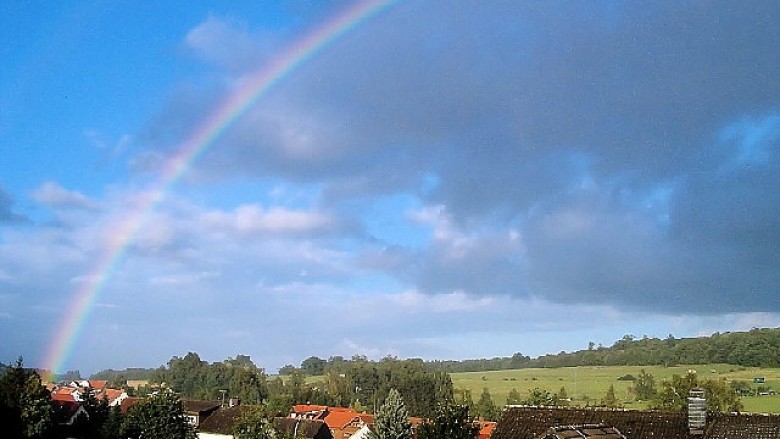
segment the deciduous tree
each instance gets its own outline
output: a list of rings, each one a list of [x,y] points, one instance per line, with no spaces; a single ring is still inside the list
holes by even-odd
[[[653,375],[642,369],[634,381],[634,390],[637,400],[645,400],[645,401],[654,399],[657,394],[656,384]]]
[[[442,404],[438,408],[434,417],[428,421],[420,425],[418,429],[418,439],[475,439],[480,429],[469,419],[467,406],[459,405],[446,405]]]
[[[235,425],[233,431],[233,436],[237,439],[278,439],[282,436],[274,426],[272,422],[272,418],[266,410],[261,406],[256,406],[243,414]]]
[[[162,439],[196,439],[194,429],[187,423],[180,397],[168,392],[159,392],[131,408],[125,421],[123,436],[133,439],[145,439],[149,438]]]

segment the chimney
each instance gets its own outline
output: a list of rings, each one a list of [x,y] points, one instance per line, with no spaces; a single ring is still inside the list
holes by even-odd
[[[690,390],[688,398],[688,415],[689,433],[692,435],[703,435],[706,427],[706,408],[705,389],[694,389]]]

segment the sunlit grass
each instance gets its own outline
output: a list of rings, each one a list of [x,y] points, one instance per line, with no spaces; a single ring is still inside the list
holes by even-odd
[[[617,379],[628,374],[635,376],[643,369],[654,376],[659,387],[662,379],[669,378],[674,374],[684,375],[689,369],[696,370],[701,378],[724,378],[728,381],[741,380],[752,383],[754,377],[764,377],[765,381],[764,385],[780,392],[780,368],[751,368],[722,364],[688,366],[687,365],[671,367],[653,366],[592,366],[538,369],[524,369],[483,372],[455,373],[451,375],[455,387],[471,390],[473,401],[477,401],[484,388],[487,387],[495,404],[504,405],[508,394],[513,388],[518,390],[522,397],[526,397],[533,388],[543,388],[555,394],[564,386],[572,405],[582,406],[589,405],[597,405],[606,394],[610,385],[614,386],[616,396],[626,408],[646,409],[649,405],[645,402],[636,401],[630,389],[634,382]],[[780,395],[744,397],[743,402],[746,412],[780,412]]]

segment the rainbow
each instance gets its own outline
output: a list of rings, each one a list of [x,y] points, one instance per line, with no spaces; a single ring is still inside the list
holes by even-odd
[[[143,196],[133,214],[125,218],[113,235],[107,239],[97,263],[88,276],[79,279],[80,286],[74,296],[44,358],[44,369],[55,373],[59,372],[73,350],[98,296],[115,271],[130,245],[153,211],[164,199],[167,192],[205,151],[234,123],[240,118],[270,89],[332,42],[390,6],[396,0],[370,0],[357,2],[323,25],[307,34],[261,69],[248,76],[209,116],[178,149],[175,155],[166,163],[158,183]]]

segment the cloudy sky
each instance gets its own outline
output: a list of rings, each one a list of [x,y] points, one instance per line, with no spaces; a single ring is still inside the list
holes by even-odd
[[[778,1],[583,2],[473,2],[397,1],[324,46],[280,80],[212,143],[174,184],[159,186],[163,173],[185,143],[245,81],[355,5],[346,1],[161,2],[157,4],[97,0],[78,2],[3,2],[0,6],[0,304],[0,361],[7,363],[22,354],[27,365],[42,366],[79,293],[152,191],[165,190],[99,289],[62,367],[88,373],[107,368],[154,367],[193,350],[211,362],[244,353],[271,372],[287,363],[298,364],[308,356],[356,355],[456,359],[546,353],[586,348],[589,341],[608,345],[625,334],[680,337],[780,325],[780,25]]]

